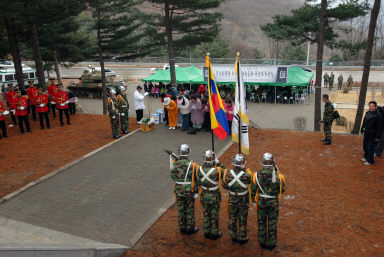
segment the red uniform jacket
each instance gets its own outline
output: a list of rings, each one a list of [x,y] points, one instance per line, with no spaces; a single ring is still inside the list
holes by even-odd
[[[3,113],[5,110],[4,104],[1,102],[0,103],[0,113]],[[4,115],[0,115],[0,121],[4,120],[5,118],[5,116]]]
[[[48,95],[46,93],[42,93],[42,94],[37,96],[36,99],[36,109],[38,113],[48,112]],[[39,106],[42,104],[44,104],[44,106],[42,107]]]
[[[6,99],[9,105],[10,109],[15,109],[15,105],[14,107],[13,104],[16,98],[16,92],[14,91],[9,91],[5,94],[6,98]]]
[[[57,109],[67,109],[68,107],[67,103],[66,103],[68,100],[68,96],[66,92],[64,91],[60,91],[56,93],[55,98],[56,105]],[[64,104],[63,106],[61,105]]]
[[[35,101],[38,94],[38,92],[37,88],[33,86],[33,87],[28,88],[27,91],[28,99],[29,99],[31,104],[34,105],[36,105],[36,102]]]
[[[56,85],[52,85],[48,86],[48,93],[50,101],[54,101],[55,97],[55,94],[58,92],[57,87]]]
[[[15,102],[14,100],[14,104],[16,107],[16,116],[23,116],[28,115],[28,111],[27,109],[28,105],[28,101],[27,101],[26,97],[22,96],[20,98],[16,98]],[[24,108],[25,109],[21,110],[23,106]]]

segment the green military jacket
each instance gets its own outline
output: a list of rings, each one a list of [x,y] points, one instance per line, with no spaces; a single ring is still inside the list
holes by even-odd
[[[247,197],[243,197],[247,202],[249,196],[248,191],[248,187],[251,183],[252,177],[250,170],[246,169],[248,170],[242,170],[238,171],[232,170],[226,170],[223,175],[223,177],[222,184],[224,188],[230,191],[229,195],[231,199],[231,197],[236,197],[245,196]],[[241,173],[243,174],[236,180],[235,177],[236,177]],[[239,194],[237,195],[233,195],[233,193]]]
[[[352,85],[353,83],[353,79],[350,75],[350,78],[349,76],[347,80],[348,84],[348,85]]]
[[[332,84],[334,81],[334,74],[331,74],[329,78],[329,82]]]
[[[331,101],[328,100],[325,104],[323,116],[323,120],[322,121],[323,123],[332,124],[334,119],[334,107]]]
[[[343,76],[340,75],[338,78],[338,83],[341,84],[343,83]]]
[[[175,192],[177,195],[194,194],[194,192],[197,192],[197,182],[196,178],[194,174],[194,168],[196,165],[191,160],[185,159],[181,159],[183,160],[178,160],[173,163],[173,167],[171,170],[171,177],[175,182]]]
[[[125,112],[129,109],[129,105],[128,100],[126,94],[120,94],[117,96],[118,108],[120,113]]]
[[[201,201],[207,203],[215,203],[221,201],[221,196],[219,188],[219,183],[222,178],[223,174],[223,169],[221,168],[211,167],[207,165],[203,165],[198,168],[196,172],[196,176],[197,178],[198,184],[201,188]]]
[[[267,205],[273,202],[279,201],[279,195],[285,192],[285,185],[284,176],[283,176],[277,172],[277,176],[275,184],[272,181],[273,169],[265,167],[264,168],[255,173],[252,180],[251,191],[252,202],[262,201],[258,203]],[[269,196],[274,197],[274,198],[263,197],[264,193]],[[258,194],[258,198],[254,197]],[[255,179],[257,175],[257,180]],[[261,191],[260,186],[262,189]]]
[[[111,98],[108,98],[108,111],[110,115],[110,116],[117,115],[118,113],[118,106],[117,99],[113,97],[109,97]]]

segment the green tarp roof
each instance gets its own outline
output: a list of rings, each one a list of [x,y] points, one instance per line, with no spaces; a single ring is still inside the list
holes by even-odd
[[[287,83],[272,83],[274,82],[263,83],[245,82],[246,85],[255,85],[278,86],[308,86],[312,79],[314,74],[311,70],[306,70],[299,66],[288,66],[288,79]],[[177,83],[192,84],[208,84],[203,78],[203,70],[194,66],[190,66],[188,67],[176,67],[176,79]],[[142,80],[142,81],[147,82],[161,82],[170,83],[170,69],[166,70],[159,70],[154,74]],[[235,84],[235,82],[218,82],[218,84]]]

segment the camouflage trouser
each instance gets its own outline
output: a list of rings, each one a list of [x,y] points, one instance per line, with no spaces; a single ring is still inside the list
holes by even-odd
[[[277,201],[272,203],[272,205],[264,206],[261,199],[259,199],[258,210],[257,214],[258,216],[258,241],[263,244],[267,246],[277,246],[277,225],[279,210],[279,205]]]
[[[127,131],[129,128],[129,124],[128,109],[121,109],[123,110],[119,110],[120,116],[120,120],[121,130],[123,131]],[[123,114],[124,114],[124,116],[120,115]]]
[[[332,139],[332,123],[324,123],[324,131],[326,139]]]
[[[244,196],[229,196],[228,208],[229,222],[229,229],[230,235],[232,239],[243,240],[248,240],[247,233],[247,222],[249,203],[249,195],[247,194]]]
[[[187,194],[183,195],[179,194],[176,196],[178,211],[178,224],[180,229],[189,231],[194,229],[195,225],[194,208],[194,194]]]
[[[114,114],[116,115],[110,115],[110,121],[112,130],[112,134],[114,137],[119,135],[119,121],[118,114]],[[114,117],[116,118],[113,118]]]
[[[341,90],[342,88],[342,83],[340,84],[339,82],[338,86],[338,90]]]
[[[204,233],[213,235],[217,235],[219,232],[219,219],[220,199],[220,195],[219,191],[215,192],[205,192],[203,191],[201,197],[203,207],[204,219],[203,224],[204,222]]]

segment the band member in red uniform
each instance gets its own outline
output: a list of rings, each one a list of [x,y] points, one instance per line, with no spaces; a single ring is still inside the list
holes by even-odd
[[[13,104],[16,98],[16,92],[14,90],[13,85],[8,85],[8,91],[5,95],[7,101],[7,105],[9,108],[9,110],[15,110],[15,106]],[[15,113],[11,111],[11,118],[15,126],[16,124],[17,126],[17,121],[15,115],[13,114]]]
[[[36,107],[39,116],[40,124],[41,129],[44,129],[44,119],[45,117],[46,126],[49,130],[50,128],[50,123],[48,115],[48,96],[42,88],[40,87],[38,90],[38,95],[36,98],[36,103],[37,109]]]
[[[58,111],[59,109],[59,114],[61,126],[64,126],[63,117],[63,112],[65,113],[68,125],[71,125],[70,120],[68,108],[68,96],[66,92],[64,91],[63,86],[64,85],[59,85],[58,87],[58,91],[55,96],[55,100],[57,107]]]
[[[2,132],[2,134],[0,134],[0,138],[1,140],[2,136],[6,138],[8,137],[7,134],[4,112],[5,112],[5,107],[3,103],[3,102],[0,101],[0,125]]]
[[[51,79],[51,84],[52,85],[48,86],[49,104],[49,105],[51,109],[53,114],[53,118],[57,117],[56,116],[56,111],[55,113],[56,108],[55,95],[56,94],[58,90],[56,85],[55,83],[55,79]]]
[[[21,134],[24,134],[24,130],[23,123],[24,121],[27,131],[27,132],[31,132],[30,126],[28,118],[28,113],[27,109],[28,105],[28,102],[26,98],[27,97],[21,96],[21,91],[18,89],[16,92],[16,99],[14,103],[14,104],[16,108],[16,115],[18,118],[19,126]]]
[[[30,81],[29,82],[29,87],[27,90],[28,99],[29,107],[31,108],[32,112],[32,116],[34,121],[36,121],[36,103],[35,101],[38,94],[38,91],[34,84],[34,81],[32,80]]]

